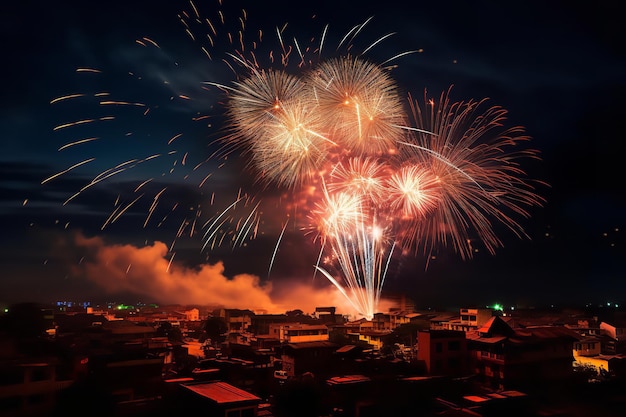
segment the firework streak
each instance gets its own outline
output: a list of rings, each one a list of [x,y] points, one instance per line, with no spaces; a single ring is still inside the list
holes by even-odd
[[[224,60],[237,76],[231,83],[206,82],[204,88],[217,87],[223,94],[227,122],[219,142],[220,148],[211,158],[219,159],[234,155],[246,161],[245,176],[252,172],[257,190],[285,190],[306,211],[306,221],[300,230],[319,246],[319,258],[313,269],[328,279],[363,317],[371,319],[376,312],[388,269],[393,257],[421,253],[429,256],[437,247],[450,246],[464,259],[472,258],[475,238],[492,254],[503,244],[493,229],[495,224],[504,225],[520,237],[526,236],[516,218],[529,216],[528,209],[543,202],[519,165],[521,159],[538,157],[536,150],[522,149],[518,145],[529,140],[522,127],[505,128],[506,110],[487,106],[484,101],[451,102],[447,91],[437,99],[401,97],[390,68],[367,59],[365,53],[386,37],[380,38],[359,54],[346,53],[327,58],[322,57],[326,27],[321,35],[314,60],[307,60],[296,40],[290,47],[282,40],[283,31],[277,28],[278,50],[267,67],[260,64],[253,50],[246,49],[243,40],[245,12],[239,33],[240,44]],[[241,192],[230,206],[204,224],[203,250],[215,244],[218,233],[229,217],[229,211],[243,201],[249,209],[239,222],[231,240],[235,244],[241,243],[246,235],[255,234],[259,224],[258,202]],[[191,37],[191,23],[200,19],[197,9],[192,5],[192,11],[180,17]],[[123,165],[99,175],[81,191],[128,167]],[[352,39],[364,28],[363,24],[355,26],[340,42],[340,46]],[[211,45],[218,36],[215,26],[207,19]],[[129,206],[117,208],[108,221],[115,221]],[[296,56],[297,65],[289,65],[289,56]],[[90,160],[86,160],[56,175],[60,175]],[[238,44],[228,32],[230,43]]]

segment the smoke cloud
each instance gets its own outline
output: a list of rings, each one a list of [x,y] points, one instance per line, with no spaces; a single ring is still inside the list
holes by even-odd
[[[292,310],[299,309],[306,313],[313,313],[316,307],[336,306],[338,313],[357,317],[355,312],[340,292],[333,286],[318,288],[295,279],[287,282],[283,280],[275,288],[271,282],[264,282],[257,276],[249,274],[241,274],[231,277],[225,276],[223,263],[204,264],[193,268],[180,265],[171,257],[165,244],[160,241],[140,248],[129,244],[107,244],[101,237],[86,237],[82,235],[76,235],[74,243],[89,254],[74,268],[74,273],[81,276],[94,283],[108,294],[125,293],[132,293],[151,301],[162,303],[181,304],[218,305],[228,308],[236,308],[278,314]]]

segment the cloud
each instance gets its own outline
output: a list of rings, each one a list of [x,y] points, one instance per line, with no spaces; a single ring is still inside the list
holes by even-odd
[[[321,288],[300,281],[296,278],[292,281],[281,281],[278,289],[270,282],[264,282],[257,276],[249,274],[241,274],[231,277],[224,276],[224,263],[204,264],[194,268],[181,266],[172,257],[164,243],[158,242],[142,247],[125,244],[107,244],[101,237],[86,237],[78,233],[74,238],[77,246],[87,251],[88,255],[74,269],[73,273],[82,276],[97,285],[108,294],[131,293],[161,303],[184,304],[219,305],[228,308],[238,308],[277,314],[292,310],[299,309],[306,313],[313,313],[316,307],[327,306],[335,306],[340,314],[356,315],[340,292],[335,287],[329,286]]]

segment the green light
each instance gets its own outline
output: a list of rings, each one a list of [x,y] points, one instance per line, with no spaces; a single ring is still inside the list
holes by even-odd
[[[503,306],[501,304],[497,304],[497,303],[492,306],[492,307],[494,310],[501,311],[503,310]]]

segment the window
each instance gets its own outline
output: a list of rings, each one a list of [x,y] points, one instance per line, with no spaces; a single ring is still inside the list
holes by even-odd
[[[437,353],[441,353],[443,350],[442,344],[441,342],[437,342],[435,345],[435,350]]]

